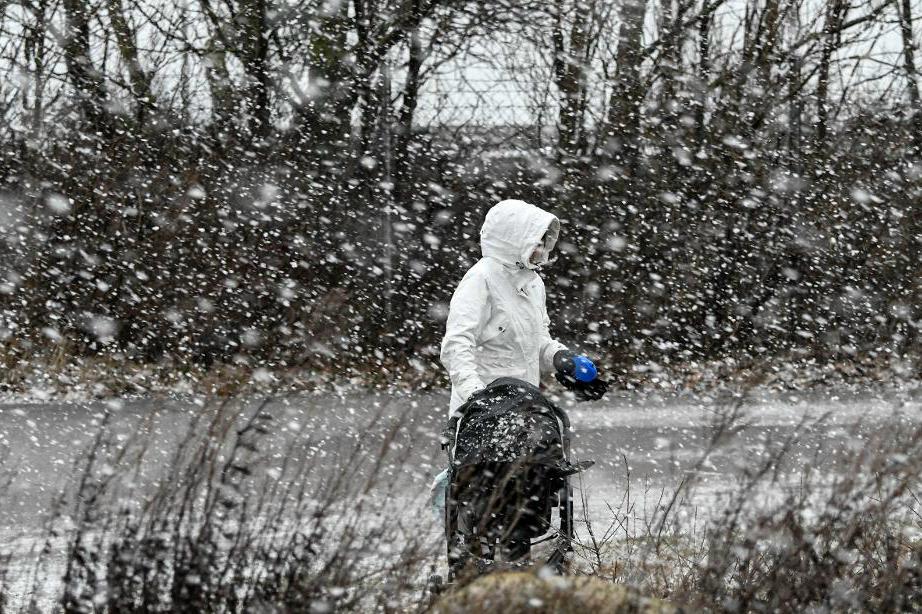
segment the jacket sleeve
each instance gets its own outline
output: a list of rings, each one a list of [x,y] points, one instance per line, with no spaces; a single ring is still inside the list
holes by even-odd
[[[489,318],[489,296],[485,280],[480,277],[468,275],[464,277],[455,291],[451,299],[445,335],[442,341],[440,359],[449,374],[453,386],[464,402],[475,392],[485,387],[477,372],[474,348]]]
[[[552,338],[549,330],[550,320],[547,312],[545,288],[542,281],[540,285],[540,305],[542,320],[540,332],[539,349],[539,360],[541,374],[555,371],[553,361],[554,356],[558,351],[569,349],[564,344]]]

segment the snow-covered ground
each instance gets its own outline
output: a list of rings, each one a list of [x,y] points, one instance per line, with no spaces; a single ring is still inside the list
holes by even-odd
[[[609,525],[612,514],[630,490],[636,515],[652,514],[695,466],[694,488],[676,512],[690,523],[704,523],[734,488],[744,471],[797,430],[801,435],[787,455],[786,473],[792,485],[805,468],[833,474],[839,469],[835,451],[863,446],[866,435],[881,426],[900,427],[922,422],[922,401],[908,391],[892,390],[887,393],[803,394],[762,393],[743,400],[679,395],[670,397],[617,393],[603,402],[568,407],[574,431],[574,455],[597,463],[575,482],[588,515],[599,527]],[[52,500],[73,478],[80,456],[94,438],[107,411],[116,441],[138,437],[148,444],[147,457],[140,469],[141,480],[153,480],[208,401],[199,398],[166,400],[132,400],[84,403],[7,403],[0,406],[0,442],[9,454],[3,468],[16,473],[0,505],[0,549],[13,553],[12,581],[22,591],[28,584],[27,574],[36,548],[40,548]],[[446,413],[447,397],[444,393],[377,395],[352,391],[344,394],[313,393],[272,400],[267,407],[274,420],[263,450],[270,465],[291,452],[292,438],[301,438],[305,454],[314,455],[313,471],[334,471],[353,454],[375,455],[378,445],[355,447],[358,442],[376,437],[398,423],[388,461],[371,493],[392,498],[408,511],[406,522],[439,539],[431,518],[423,512],[430,482],[445,461],[437,440]],[[700,460],[713,436],[715,419],[736,404],[746,427]],[[243,414],[259,400],[235,409]]]

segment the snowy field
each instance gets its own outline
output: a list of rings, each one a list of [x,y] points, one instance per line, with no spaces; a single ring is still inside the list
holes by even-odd
[[[570,407],[576,458],[596,460],[596,465],[574,482],[580,494],[580,539],[586,536],[585,517],[599,528],[611,525],[613,509],[623,509],[626,496],[634,502],[630,513],[639,523],[654,516],[670,499],[677,486],[693,474],[673,512],[693,532],[701,529],[767,451],[797,432],[800,436],[786,453],[787,461],[771,492],[754,492],[753,497],[777,497],[786,487],[796,488],[805,469],[830,478],[838,472],[837,452],[862,449],[867,434],[881,427],[903,428],[920,422],[922,403],[908,392],[893,390],[886,393],[803,395],[763,393],[738,402],[740,430],[706,453],[714,434],[715,415],[724,415],[735,401],[696,397],[667,397],[621,393],[604,402]],[[134,400],[103,403],[6,403],[0,406],[0,437],[8,452],[5,470],[16,472],[0,507],[2,548],[13,555],[10,579],[14,596],[25,592],[36,551],[42,544],[54,497],[75,483],[79,457],[95,438],[104,415],[111,413],[113,441],[127,441],[135,437],[148,443],[148,451],[133,480],[140,491],[153,482],[188,431],[191,419],[207,405],[205,399]],[[350,454],[373,454],[374,446],[355,449],[355,443],[391,432],[389,457],[375,482],[369,482],[368,497],[377,503],[369,513],[369,523],[384,507],[401,509],[403,529],[440,539],[426,507],[430,478],[442,468],[443,456],[437,442],[448,398],[443,393],[383,395],[315,393],[271,401],[265,408],[274,419],[262,453],[270,478],[281,475],[285,455],[298,448],[316,460],[311,465],[319,488],[323,472],[335,473],[348,463]],[[368,471],[368,462],[351,479],[360,480]],[[290,445],[299,438],[301,448]]]

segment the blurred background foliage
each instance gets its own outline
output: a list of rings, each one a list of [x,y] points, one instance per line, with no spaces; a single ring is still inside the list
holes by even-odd
[[[616,371],[726,358],[843,360],[916,355],[919,340],[922,109],[916,65],[918,3],[913,0],[623,0],[347,0],[185,0],[27,0],[0,4],[0,114],[0,321],[8,365],[45,356],[76,358],[102,354],[146,363],[163,360],[202,365],[234,361],[269,367],[326,368],[347,363],[366,368],[412,363],[425,370],[435,361],[453,286],[479,255],[478,230],[487,208],[503,198],[522,198],[557,213],[564,225],[557,259],[545,271],[554,334],[575,348],[607,357]]]

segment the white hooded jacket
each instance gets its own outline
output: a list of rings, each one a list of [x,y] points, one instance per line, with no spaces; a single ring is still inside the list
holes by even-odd
[[[463,277],[452,297],[440,359],[450,375],[452,386],[450,413],[462,405],[472,393],[499,377],[516,377],[538,386],[541,373],[553,371],[553,358],[556,352],[567,347],[550,337],[544,283],[534,269],[545,263],[559,236],[560,223],[555,216],[535,206],[519,200],[505,200],[492,207],[487,214],[480,234],[482,257]],[[547,231],[543,254],[538,264],[529,261]]]

